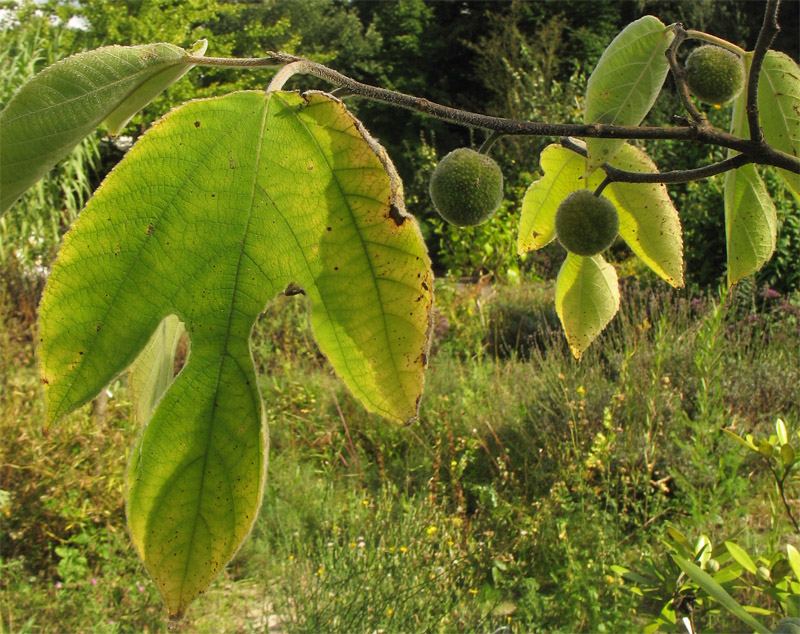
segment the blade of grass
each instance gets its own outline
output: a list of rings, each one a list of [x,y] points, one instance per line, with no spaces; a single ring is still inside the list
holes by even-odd
[[[705,572],[694,564],[679,556],[672,555],[673,560],[683,571],[687,575],[729,612],[761,634],[771,634],[770,630],[763,625],[745,611],[743,607],[730,596],[727,591]]]

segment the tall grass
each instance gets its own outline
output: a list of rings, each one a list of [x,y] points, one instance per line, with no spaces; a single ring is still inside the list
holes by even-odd
[[[719,428],[767,434],[778,414],[795,427],[800,420],[800,320],[797,299],[770,299],[745,291],[721,299],[625,286],[622,312],[579,364],[572,359],[560,333],[551,329],[548,288],[537,286],[474,288],[443,282],[437,286],[438,330],[419,422],[402,428],[367,414],[347,392],[313,344],[304,299],[280,297],[265,312],[256,329],[254,352],[267,405],[272,439],[269,476],[261,518],[235,560],[190,611],[186,632],[244,632],[264,632],[271,625],[285,632],[491,632],[502,626],[512,631],[637,631],[647,620],[636,612],[647,610],[610,570],[613,563],[635,567],[639,558],[656,552],[668,522],[690,535],[707,534],[715,543],[734,537],[756,555],[792,538],[787,518],[767,510],[768,477]],[[0,334],[8,359],[0,378],[0,417],[4,441],[0,484],[3,512],[2,615],[10,631],[162,631],[160,602],[127,541],[122,516],[122,473],[135,434],[124,379],[112,386],[107,420],[98,428],[85,410],[73,415],[47,439],[39,436],[40,407],[30,341],[8,326]],[[724,630],[739,627],[721,614],[708,614],[699,626]],[[788,490],[796,505],[799,482],[788,482]]]

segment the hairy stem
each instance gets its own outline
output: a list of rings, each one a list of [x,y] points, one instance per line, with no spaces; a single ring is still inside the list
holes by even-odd
[[[614,181],[612,179],[608,174],[604,179],[596,189],[595,188],[594,195],[599,197],[604,189]]]
[[[753,162],[751,158],[743,154],[739,154],[729,158],[703,167],[686,170],[676,170],[660,173],[643,173],[626,171],[612,166],[607,163],[600,167],[606,172],[606,179],[610,182],[643,183],[656,183],[673,184],[693,181],[711,177]],[[587,156],[587,150],[570,138],[561,138],[559,142],[562,146],[583,156]]]
[[[492,131],[480,147],[478,151],[481,154],[488,154],[491,148],[495,143],[498,140],[504,135],[497,131]]]
[[[740,47],[733,43],[723,39],[704,32],[690,29],[685,32],[688,39],[695,39],[705,41],[717,45],[730,51],[740,56],[744,55],[746,51]]]
[[[693,122],[699,127],[708,127],[709,123],[705,114],[699,110],[690,97],[690,93],[687,81],[686,72],[678,63],[676,55],[678,49],[687,36],[686,32],[681,24],[676,24],[673,28],[675,36],[672,42],[665,53],[673,76],[676,83],[676,89],[684,107],[689,114]]]
[[[305,72],[305,65],[303,61],[299,61],[288,64],[279,70],[273,77],[267,89],[267,92],[280,91],[288,80],[294,75]]]

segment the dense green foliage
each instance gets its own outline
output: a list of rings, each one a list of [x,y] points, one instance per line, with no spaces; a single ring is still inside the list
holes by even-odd
[[[732,298],[702,292],[718,281],[724,263],[723,179],[671,187],[685,228],[689,293],[643,295],[636,285],[650,280],[631,251],[672,284],[683,278],[680,260],[650,251],[630,209],[620,213],[621,242],[609,252],[622,280],[624,308],[601,347],[576,367],[554,325],[568,303],[588,306],[582,285],[617,285],[616,269],[602,260],[566,263],[573,284],[559,286],[553,310],[550,286],[530,285],[531,277],[550,278],[563,254],[551,250],[516,258],[514,242],[523,190],[546,170],[536,166],[541,140],[503,140],[494,149],[506,175],[506,199],[492,223],[463,230],[442,223],[426,195],[429,174],[450,148],[483,141],[451,126],[372,103],[346,102],[389,149],[405,180],[409,208],[419,217],[438,272],[481,277],[474,287],[436,281],[439,304],[429,386],[419,421],[407,429],[386,428],[332,378],[333,368],[311,346],[306,303],[282,296],[262,315],[256,333],[256,375],[246,375],[249,392],[265,391],[274,447],[265,514],[250,541],[194,612],[196,630],[211,631],[226,612],[238,632],[265,628],[273,617],[284,631],[476,631],[510,625],[512,631],[553,628],[610,631],[629,629],[634,613],[658,611],[634,598],[612,572],[612,564],[638,565],[656,559],[667,520],[691,536],[708,533],[719,543],[734,537],[768,562],[786,538],[788,524],[778,497],[766,493],[770,476],[719,430],[766,434],[779,415],[795,429],[800,418],[797,369],[800,232],[798,204],[772,170],[762,170],[780,228],[776,255],[753,282],[745,281]],[[580,121],[586,75],[617,30],[641,14],[633,3],[377,3],[322,0],[190,3],[88,0],[82,6],[93,27],[84,34],[53,25],[24,8],[22,24],[0,34],[12,72],[0,87],[3,105],[25,72],[78,47],[163,40],[189,47],[201,36],[212,39],[211,55],[258,55],[275,48],[307,55],[359,79],[473,110],[550,121]],[[99,164],[96,140],[90,139],[21,201],[0,223],[0,416],[9,442],[0,472],[0,510],[4,517],[3,592],[20,600],[1,609],[8,629],[29,631],[102,624],[103,631],[161,630],[157,599],[122,532],[120,457],[135,435],[130,391],[124,379],[112,386],[109,414],[96,407],[92,444],[52,437],[33,447],[39,412],[28,325],[60,236],[87,198],[93,166],[107,173],[122,152],[107,140],[99,143],[107,160]],[[135,138],[169,108],[189,98],[266,85],[269,72],[208,68],[171,87],[124,130]],[[754,24],[743,20],[752,10],[734,3],[653,3],[647,8],[668,23],[673,15],[693,26],[731,21],[726,37],[752,45]],[[661,168],[699,166],[722,153],[669,141],[645,144]],[[675,96],[666,91],[644,123],[668,125],[679,108]],[[702,600],[694,618],[708,627],[731,629],[736,623]],[[626,144],[619,157],[638,170],[656,171],[640,147]],[[773,599],[736,595],[762,608],[771,624],[783,609]],[[68,418],[70,438],[90,430],[88,409]],[[611,185],[608,197],[636,207],[631,191]],[[383,216],[392,230],[404,223],[394,206]],[[712,120],[727,129],[731,113],[711,111]],[[599,309],[592,330],[619,306],[619,293],[612,311]],[[74,256],[92,248],[90,241],[71,243]],[[62,341],[76,326],[64,312]],[[518,288],[488,284],[486,273],[513,284]],[[583,354],[585,341],[569,339],[573,354]],[[65,18],[74,8],[57,3],[52,9]],[[263,306],[248,298],[251,322]],[[156,227],[145,222],[136,235],[150,235]],[[188,134],[200,127],[200,119],[186,120]],[[250,331],[244,320],[239,331],[245,344]],[[126,339],[124,326],[107,345]],[[250,369],[246,344],[237,350]],[[412,361],[426,365],[427,348]],[[767,530],[754,518],[771,516]]]
[[[554,318],[547,287],[525,285],[517,289],[440,285],[436,343],[421,420],[408,428],[391,427],[366,412],[331,373],[312,343],[304,300],[281,296],[261,318],[255,351],[260,384],[266,395],[273,447],[264,514],[239,556],[190,611],[189,632],[216,632],[222,619],[231,632],[251,632],[280,617],[282,631],[490,631],[509,622],[513,630],[638,632],[653,616],[611,571],[612,563],[637,569],[641,554],[660,552],[659,539],[671,523],[692,539],[705,532],[715,543],[734,538],[755,555],[771,552],[789,529],[785,514],[766,495],[771,476],[747,451],[718,430],[723,426],[758,435],[770,432],[778,415],[796,428],[800,418],[798,304],[744,293],[719,305],[711,298],[630,288],[607,345],[589,350],[581,365],[573,362]],[[112,386],[105,420],[92,419],[88,407],[70,416],[60,432],[40,438],[41,409],[30,344],[23,329],[11,321],[2,332],[2,346],[10,352],[1,372],[0,413],[5,441],[0,487],[9,493],[4,502],[3,616],[11,631],[164,631],[160,602],[125,535],[121,493],[125,454],[137,432],[124,380]],[[736,631],[737,622],[724,613],[696,613],[697,628]],[[766,597],[736,595],[766,609],[773,606]],[[796,477],[787,484],[795,497],[800,485]]]

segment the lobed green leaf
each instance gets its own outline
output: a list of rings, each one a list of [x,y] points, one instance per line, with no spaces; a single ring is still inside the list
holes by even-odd
[[[617,276],[613,266],[605,262],[602,256],[584,257],[568,253],[559,273],[556,283],[556,309],[572,352],[576,358],[580,358],[585,350],[611,320],[619,308],[619,290]]]
[[[605,50],[587,83],[586,101],[584,122],[614,125],[639,125],[650,110],[660,92],[669,69],[665,53],[674,37],[674,32],[655,17],[647,15],[633,22],[624,28]],[[586,171],[591,172],[612,159],[625,141],[621,139],[587,139],[588,156]]]
[[[369,410],[401,423],[416,418],[429,339],[433,276],[418,226],[404,211],[401,185],[388,158],[339,101],[322,94],[244,92],[186,104],[170,113],[145,134],[101,186],[66,236],[45,290],[39,317],[39,357],[48,426],[89,399],[134,360],[164,318],[173,314],[184,323],[192,346],[187,363],[159,399],[132,455],[129,470],[127,510],[132,539],[164,597],[171,615],[180,615],[234,553],[250,529],[260,503],[266,464],[267,430],[249,346],[251,328],[267,301],[285,288],[302,289],[312,302],[311,322],[318,344],[347,385]]]
[[[20,88],[0,114],[0,216],[20,197],[20,195],[70,152],[80,141],[105,120],[112,134],[118,133],[131,117],[167,87],[185,74],[192,66],[186,63],[187,51],[165,42],[131,47],[109,46],[71,56],[43,70]],[[207,44],[203,40],[193,50],[194,54],[203,55]]]

